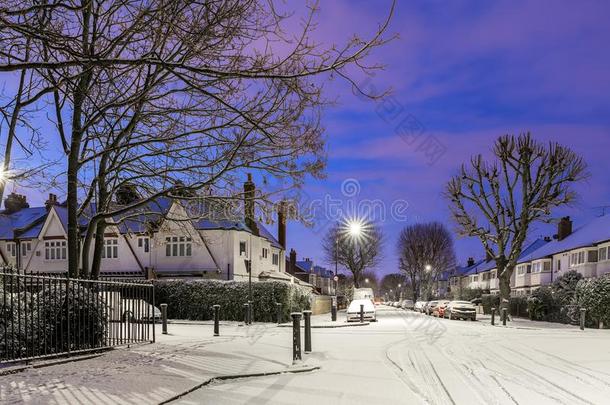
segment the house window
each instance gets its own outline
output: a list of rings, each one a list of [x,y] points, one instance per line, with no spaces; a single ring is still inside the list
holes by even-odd
[[[10,254],[10,256],[15,257],[16,255],[16,244],[12,242],[10,242],[6,244],[7,250]]]
[[[262,248],[262,257],[264,258],[268,258],[268,249],[266,248]]]
[[[585,252],[583,251],[579,252],[578,253],[578,264],[583,264],[585,261]]]
[[[272,256],[272,264],[275,265],[279,265],[279,255],[277,253],[273,253]]]
[[[66,241],[45,241],[45,260],[66,260]]]
[[[557,260],[556,265],[557,263],[557,271],[560,271],[561,269],[561,260]]]
[[[142,248],[145,253],[148,253],[150,248],[149,247],[149,238],[147,237],[139,237],[138,240],[138,246],[141,250]]]
[[[31,242],[22,242],[21,245],[21,250],[22,256],[26,256],[31,250]]]
[[[588,250],[587,253],[587,262],[590,263],[594,263],[598,261],[598,251],[596,250]]]
[[[189,237],[180,236],[182,237],[173,236],[175,237],[166,237],[166,257],[186,257],[192,256],[192,239]]]
[[[247,256],[246,243],[245,241],[240,241],[239,246],[239,255],[242,256]]]
[[[102,258],[115,259],[119,258],[118,257],[118,239],[114,238],[105,238],[104,241],[104,245],[102,251]]]
[[[607,258],[607,247],[604,247],[599,249],[598,256],[599,261],[605,261]]]

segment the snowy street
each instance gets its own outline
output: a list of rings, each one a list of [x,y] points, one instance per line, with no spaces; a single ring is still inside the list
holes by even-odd
[[[428,403],[433,404],[605,404],[610,394],[610,331],[592,330],[583,331],[558,325],[519,320],[510,327],[492,326],[487,322],[452,321],[427,317],[417,313],[386,308],[378,311],[379,322],[360,328],[313,329],[313,357],[322,366],[321,370],[306,374],[272,376],[216,383],[183,397],[179,404],[400,404]]]
[[[610,393],[610,330],[580,330],[576,327],[518,319],[506,326],[491,326],[488,319],[472,322],[432,318],[418,313],[379,306],[378,322],[363,326],[312,329],[312,354],[304,354],[303,364],[295,369],[320,366],[319,370],[296,374],[284,373],[296,367],[291,364],[291,329],[270,324],[254,324],[248,327],[229,322],[221,324],[221,337],[213,338],[211,323],[170,323],[168,335],[157,334],[158,342],[115,350],[92,359],[28,370],[0,377],[0,403],[69,404],[95,403],[116,404],[158,404],[188,391],[193,391],[170,403],[177,404],[428,404],[606,404]],[[195,389],[212,378],[253,373],[283,373],[278,375],[217,381]],[[329,314],[313,317],[313,325],[328,326]],[[345,325],[343,311],[336,324]]]

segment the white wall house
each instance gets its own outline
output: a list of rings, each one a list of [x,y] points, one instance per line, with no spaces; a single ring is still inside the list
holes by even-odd
[[[113,223],[105,229],[103,254],[101,261],[101,272],[103,276],[155,278],[174,278],[178,277],[211,278],[226,280],[246,280],[248,276],[245,260],[251,260],[252,279],[277,279],[292,282],[299,282],[285,272],[285,249],[274,236],[261,224],[257,222],[255,231],[245,220],[215,220],[199,217],[195,220],[190,220],[183,205],[177,200],[160,199],[142,208],[145,214],[129,213],[120,218],[114,218]],[[29,207],[23,196],[11,194],[5,203],[6,209],[0,213],[0,262],[28,273],[62,273],[67,271],[67,211],[52,194],[44,207]],[[148,226],[152,222],[156,223],[154,227]],[[90,256],[94,253],[91,246]],[[83,217],[83,225],[87,223]]]
[[[598,277],[610,272],[610,215],[604,215],[577,229],[572,232],[572,223],[569,217],[562,218],[558,226],[558,231],[554,238],[538,239],[524,249],[513,274],[511,281],[511,287],[514,295],[526,295],[543,286],[551,284],[559,277],[569,271],[573,270],[582,274],[584,278]],[[497,277],[497,272],[492,261],[488,268],[478,266],[469,269],[461,275],[462,285],[472,288],[489,289],[491,293],[499,293],[499,281]]]

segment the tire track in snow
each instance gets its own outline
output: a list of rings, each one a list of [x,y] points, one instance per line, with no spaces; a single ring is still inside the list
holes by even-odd
[[[573,398],[586,404],[595,405],[594,403],[566,389],[543,376],[538,373],[531,370],[512,361],[508,360],[503,356],[497,353],[494,353],[495,356],[506,364],[508,364],[517,369],[522,371],[540,381],[549,385]]]

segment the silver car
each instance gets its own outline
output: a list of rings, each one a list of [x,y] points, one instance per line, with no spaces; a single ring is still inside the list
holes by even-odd
[[[444,318],[455,319],[469,319],[472,321],[476,321],[476,309],[474,305],[470,302],[466,301],[451,301],[446,307],[444,313]]]

